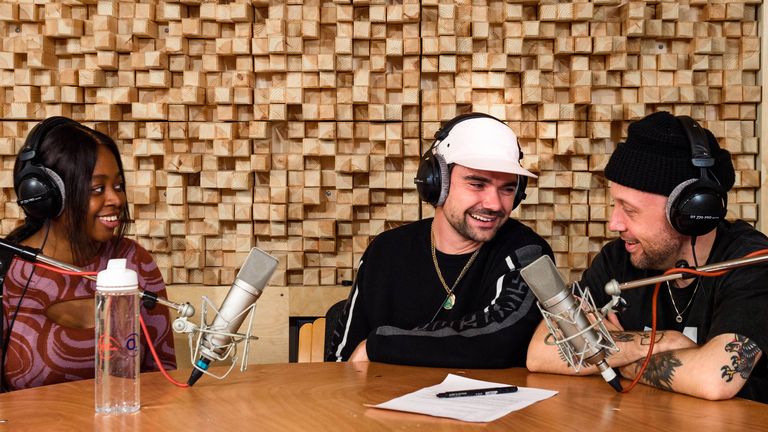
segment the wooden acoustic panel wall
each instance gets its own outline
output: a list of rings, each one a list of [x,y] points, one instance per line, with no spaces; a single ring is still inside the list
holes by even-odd
[[[155,256],[169,284],[229,285],[251,246],[259,246],[281,259],[273,285],[334,285],[353,278],[353,269],[372,236],[388,228],[432,214],[431,208],[420,204],[412,181],[420,156],[440,122],[467,111],[484,111],[507,121],[518,134],[526,156],[525,165],[540,175],[530,186],[527,200],[514,214],[551,242],[560,268],[574,279],[611,234],[606,227],[611,206],[601,171],[631,121],[660,109],[693,116],[707,126],[734,155],[737,183],[730,195],[729,216],[756,221],[758,187],[756,118],[760,99],[757,1],[473,1],[178,1],[5,1],[0,4],[0,194],[1,232],[6,235],[21,218],[11,186],[14,157],[31,127],[46,116],[66,115],[108,133],[118,142],[128,174],[129,200],[135,222],[132,235]]]

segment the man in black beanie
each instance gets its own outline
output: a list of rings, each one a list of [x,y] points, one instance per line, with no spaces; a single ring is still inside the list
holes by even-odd
[[[729,152],[720,148],[713,134],[690,119],[659,111],[629,125],[627,141],[618,145],[605,169],[614,206],[608,227],[621,237],[605,245],[582,276],[580,287],[588,287],[598,307],[612,300],[603,289],[611,279],[621,283],[658,275],[671,268],[687,265],[698,266],[740,258],[751,252],[768,248],[768,238],[744,221],[725,222],[726,195],[736,179]],[[738,396],[768,403],[768,366],[763,352],[768,350],[768,266],[763,264],[734,269],[722,277],[692,278],[662,284],[658,299],[657,332],[654,354],[640,382],[667,390],[714,400]],[[621,295],[627,308],[608,316],[609,327],[619,350],[608,358],[608,363],[628,379],[634,379],[647,353],[651,323],[652,286],[623,291]],[[593,365],[574,372],[560,356],[555,347],[544,342],[548,328],[540,324],[529,346],[527,365],[531,371],[571,374],[588,374],[597,372]]]

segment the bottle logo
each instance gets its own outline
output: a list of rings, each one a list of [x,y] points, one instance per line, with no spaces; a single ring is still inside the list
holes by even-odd
[[[117,339],[108,335],[100,335],[98,342],[98,351],[101,358],[106,359],[111,359],[115,354],[118,350],[119,345]]]
[[[124,347],[127,351],[127,354],[132,357],[135,357],[139,352],[138,346],[139,336],[137,333],[132,333],[127,337],[125,342]]]
[[[100,335],[98,342],[98,351],[101,358],[106,359],[111,359],[120,351],[129,356],[134,357],[139,354],[138,343],[139,335],[136,333],[131,333],[122,344],[114,337],[107,335]]]

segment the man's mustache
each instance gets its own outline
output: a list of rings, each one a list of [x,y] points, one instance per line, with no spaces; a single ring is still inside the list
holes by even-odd
[[[500,218],[502,218],[506,215],[503,213],[504,212],[485,209],[480,209],[476,211],[471,210],[470,212],[478,215],[485,216]]]

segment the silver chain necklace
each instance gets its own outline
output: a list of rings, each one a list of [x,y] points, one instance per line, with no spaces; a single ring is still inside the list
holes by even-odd
[[[696,278],[696,284],[692,295],[684,309],[681,311],[679,311],[674,300],[672,293],[670,282],[666,280],[666,283],[672,304],[674,309],[676,313],[676,319],[675,317],[676,322],[681,323],[683,322],[683,315],[688,309],[691,305],[694,299],[700,284],[700,278]]]

